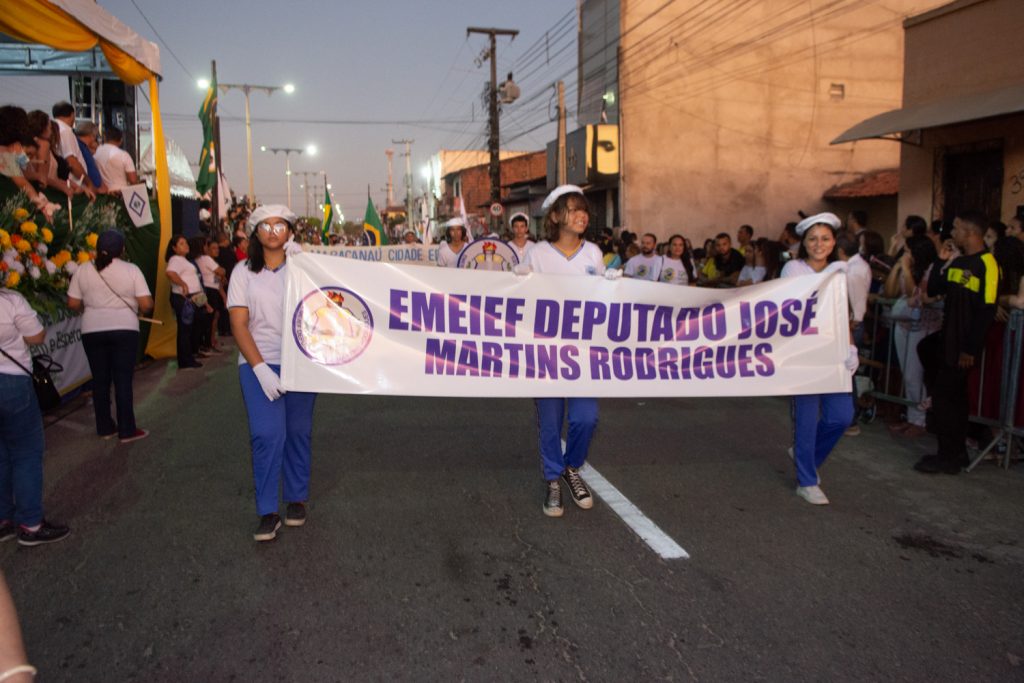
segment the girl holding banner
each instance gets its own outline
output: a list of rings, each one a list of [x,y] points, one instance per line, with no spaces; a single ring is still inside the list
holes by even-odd
[[[301,248],[291,241],[297,217],[283,204],[258,207],[249,218],[250,236],[247,261],[234,269],[229,286],[227,302],[232,332],[240,351],[239,364],[240,382],[249,422],[256,501],[260,520],[253,538],[257,541],[272,541],[281,527],[278,499],[282,477],[284,498],[287,504],[284,525],[301,527],[306,521],[305,504],[309,496],[312,421],[315,393],[286,392],[281,383],[280,370],[287,258],[290,253],[301,253]]]
[[[590,509],[593,504],[592,494],[577,471],[587,459],[590,442],[597,424],[598,412],[597,398],[536,398],[535,402],[538,415],[539,439],[543,473],[546,483],[543,511],[547,516],[560,517],[563,513],[560,478],[565,481],[574,502],[582,509]],[[583,238],[589,223],[590,209],[581,189],[572,185],[563,185],[552,191],[541,206],[545,213],[543,223],[547,240],[539,243],[526,254],[523,264],[517,268],[516,273],[536,272],[569,275],[604,275],[608,279],[617,279],[621,274],[620,270],[605,270],[601,248]],[[564,454],[561,445],[561,436],[567,409],[569,423]]]
[[[826,505],[830,502],[821,489],[818,471],[853,420],[853,407],[849,392],[797,396],[793,397],[794,441],[792,452],[798,477],[797,495],[813,505]],[[803,219],[794,229],[801,240],[797,258],[789,261],[782,271],[782,278],[819,273],[834,269],[842,270],[845,264],[836,260],[836,234],[842,225],[840,219],[832,213],[823,213]],[[851,373],[856,371],[858,364],[857,348],[851,344],[846,366]]]

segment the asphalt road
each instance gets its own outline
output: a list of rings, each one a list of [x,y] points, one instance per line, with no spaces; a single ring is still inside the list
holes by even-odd
[[[177,374],[171,365],[156,363],[137,374],[137,413],[152,437],[126,446],[93,437],[91,408],[79,401],[47,427],[46,514],[71,524],[74,536],[58,545],[29,549],[0,546],[0,560],[17,603],[29,654],[43,681],[432,681],[436,680],[971,681],[1024,680],[1024,466],[1004,471],[986,462],[970,475],[925,477],[909,468],[933,441],[896,442],[879,423],[843,441],[821,474],[832,505],[812,508],[793,494],[787,402],[783,399],[605,400],[590,462],[692,558],[663,561],[601,500],[588,512],[569,507],[562,519],[545,518],[531,401],[321,396],[316,408],[312,497],[307,526],[283,529],[275,543],[255,544],[247,428],[233,358],[221,357],[201,371]]]

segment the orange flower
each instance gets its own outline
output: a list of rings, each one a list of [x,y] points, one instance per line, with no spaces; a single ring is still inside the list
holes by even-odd
[[[42,264],[42,259],[40,255],[33,251],[30,255],[30,259],[34,265],[39,266]]]
[[[91,259],[89,252],[83,251],[79,251],[76,256],[76,261],[80,264],[84,264],[90,261]]]
[[[19,274],[14,271],[10,271],[7,275],[5,282],[5,286],[12,289],[16,287],[19,283],[21,278]]]
[[[19,208],[14,211],[13,216],[15,220],[22,221],[29,217],[29,212],[23,208]]]

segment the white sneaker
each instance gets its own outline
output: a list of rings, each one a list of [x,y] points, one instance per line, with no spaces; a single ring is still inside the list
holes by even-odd
[[[828,505],[829,501],[819,486],[798,486],[796,490],[796,494],[811,504],[818,505]]]

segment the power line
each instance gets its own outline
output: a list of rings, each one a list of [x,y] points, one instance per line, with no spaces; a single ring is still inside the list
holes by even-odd
[[[190,71],[178,57],[171,47],[154,26],[136,2],[136,0],[131,0],[131,2],[146,23],[160,41],[166,48],[169,53],[177,63],[185,72],[188,75],[191,82],[196,82],[196,79]]]

